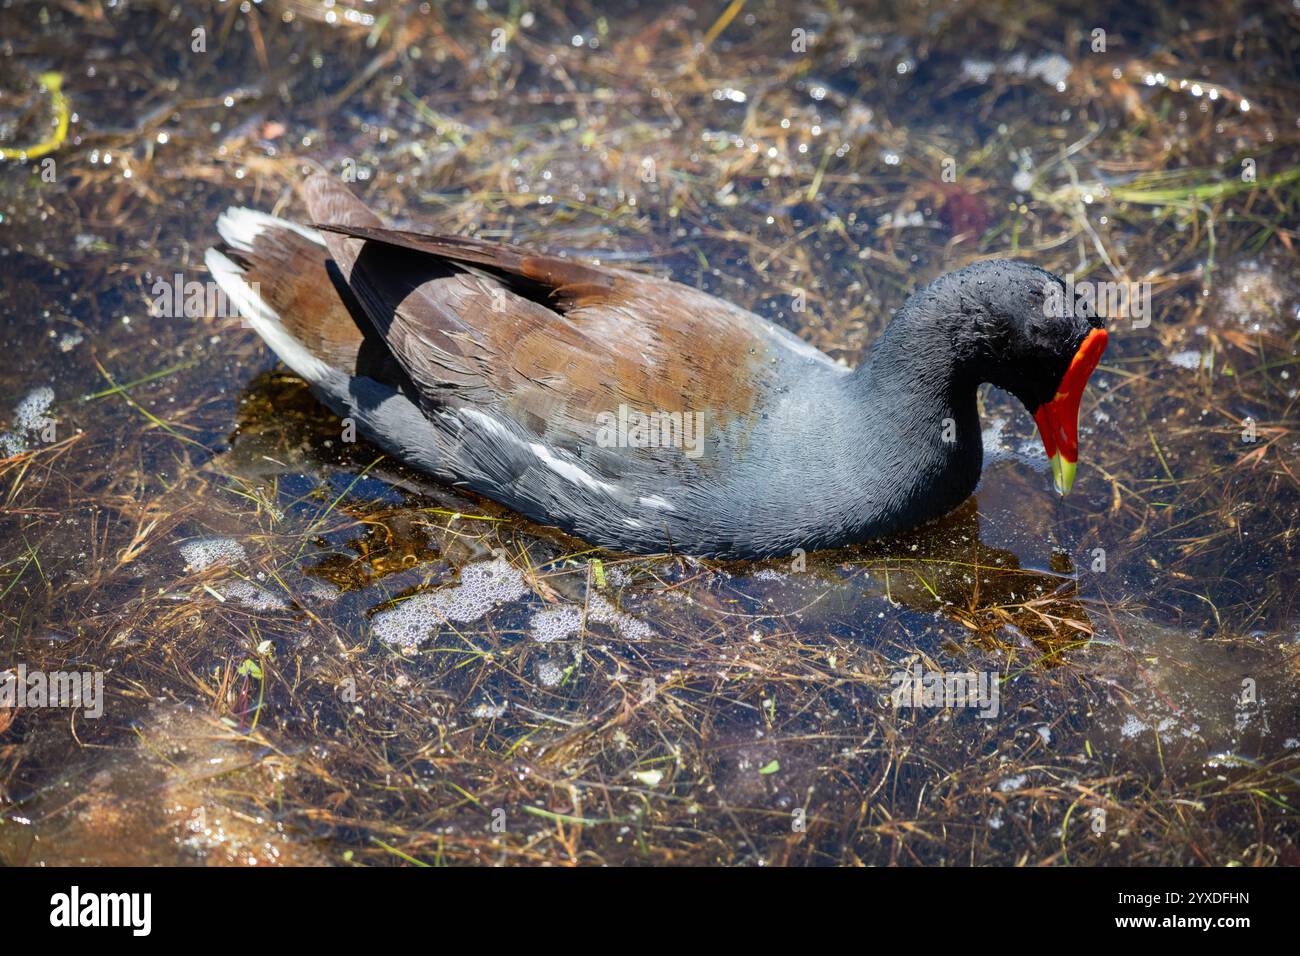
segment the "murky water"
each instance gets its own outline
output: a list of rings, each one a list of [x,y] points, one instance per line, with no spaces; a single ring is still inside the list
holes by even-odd
[[[725,23],[716,10],[355,3],[37,5],[0,0],[0,147],[32,154],[0,163],[0,309],[8,350],[0,390],[0,671],[101,675],[102,716],[88,708],[0,707],[0,863],[313,863],[1296,863],[1300,784],[1298,518],[1300,100],[1293,76],[1300,14],[1288,6],[1217,4],[1166,14],[1024,7],[1015,23],[979,4],[821,7],[750,3]],[[1080,476],[1071,498],[1056,499],[1030,415],[996,390],[983,396],[987,467],[977,496],[950,518],[893,541],[752,565],[604,554],[407,470],[342,430],[236,317],[154,314],[159,291],[207,281],[201,256],[228,204],[303,215],[294,189],[308,160],[338,173],[391,218],[669,273],[757,311],[853,365],[916,284],[976,258],[1013,254],[1079,278],[1150,283],[1151,314],[1111,322],[1112,344],[1084,400]],[[981,706],[896,706],[897,673],[985,675]]]

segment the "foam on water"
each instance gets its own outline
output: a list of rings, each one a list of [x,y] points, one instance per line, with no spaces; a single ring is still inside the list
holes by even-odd
[[[523,598],[530,592],[520,572],[502,558],[463,567],[458,584],[419,594],[391,609],[374,616],[372,626],[375,636],[391,646],[413,647],[447,622],[465,623],[478,620],[499,604]]]
[[[1180,726],[1180,722],[1175,716],[1165,716],[1149,715],[1147,721],[1129,712],[1119,730],[1121,735],[1128,739],[1134,739],[1146,733],[1153,732],[1159,735],[1160,739],[1165,742],[1171,742],[1176,739],[1174,730],[1184,737],[1191,737],[1200,732],[1200,725],[1195,723],[1185,726]]]
[[[241,579],[238,579],[220,587],[219,592],[225,599],[250,609],[262,611],[271,610],[284,610],[289,608],[289,604],[278,595],[266,589]]]
[[[996,418],[989,421],[987,426],[983,429],[981,434],[984,453],[986,462],[990,462],[1006,457],[1011,457],[1011,453],[1005,441],[1004,434],[1007,422],[1004,418]]]
[[[582,626],[582,610],[578,606],[571,605],[545,609],[535,614],[529,622],[534,640],[544,644],[569,638],[579,632]],[[593,595],[588,602],[587,613],[587,623],[602,623],[612,628],[625,640],[641,640],[654,636],[654,632],[646,623],[631,615],[621,612],[600,595]]]
[[[32,434],[40,430],[54,401],[55,395],[53,389],[47,386],[38,386],[30,391],[14,408],[11,424],[11,431],[0,434],[0,456],[7,457],[25,452],[30,447],[29,440]]]
[[[331,603],[339,598],[341,592],[339,588],[332,583],[315,578],[309,577],[304,580],[302,588],[303,595],[309,599],[326,603]]]
[[[1278,326],[1277,320],[1282,313],[1287,291],[1274,268],[1258,261],[1248,260],[1240,266],[1222,292],[1222,311],[1253,331],[1276,330]]]
[[[563,665],[553,660],[542,660],[537,666],[537,678],[542,685],[548,687],[557,686],[563,679],[565,669]]]
[[[597,595],[590,600],[588,608],[588,620],[606,624],[619,632],[621,636],[628,640],[640,640],[654,637],[654,631],[640,619],[620,611],[603,598]]]
[[[1189,350],[1168,355],[1167,359],[1170,363],[1182,368],[1193,370],[1199,370],[1202,365],[1202,352],[1199,350]]]
[[[196,572],[200,572],[217,565],[233,565],[247,560],[247,554],[243,546],[233,538],[223,537],[208,537],[186,541],[179,546],[179,550],[189,570]]]
[[[78,332],[65,333],[58,339],[58,347],[61,352],[69,352],[84,341],[84,336]]]
[[[538,611],[529,621],[533,639],[540,643],[550,643],[567,638],[581,628],[581,610],[575,606],[567,605]]]
[[[37,430],[53,403],[55,396],[51,387],[39,386],[28,393],[15,408],[13,419],[13,429],[20,432]]]
[[[1067,80],[1072,73],[1072,64],[1061,54],[1054,52],[1047,52],[1037,57],[1027,64],[1024,71],[1026,75],[1037,78],[1059,90],[1063,88]]]
[[[988,83],[996,70],[996,65],[991,61],[968,58],[962,61],[962,78],[982,85]]]

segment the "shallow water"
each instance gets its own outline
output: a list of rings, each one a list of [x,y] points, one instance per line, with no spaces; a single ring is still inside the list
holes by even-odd
[[[103,716],[42,705],[0,710],[0,863],[946,863],[1268,864],[1300,862],[1294,808],[1300,793],[1297,406],[1300,282],[1293,251],[1300,179],[1295,10],[1243,3],[1167,14],[1023,7],[1015,24],[975,3],[911,9],[748,4],[712,36],[719,11],[405,6],[383,3],[105,4],[102,17],[0,1],[0,147],[34,146],[59,110],[36,77],[58,71],[70,113],[68,139],[43,159],[0,164],[0,310],[9,348],[0,386],[0,668],[102,674]],[[355,179],[355,190],[391,218],[664,272],[756,310],[852,365],[916,285],[976,258],[1017,254],[1061,274],[1151,282],[1152,321],[1118,320],[1082,408],[1080,477],[1069,499],[1055,498],[1030,415],[995,389],[982,396],[987,463],[977,496],[945,520],[888,542],[765,563],[725,563],[606,554],[428,480],[354,441],[236,317],[150,314],[158,279],[206,282],[201,256],[228,204],[302,215],[293,187],[308,160]],[[893,676],[912,669],[993,676],[997,708],[895,705]],[[1109,53],[1090,49],[1097,23],[1108,25]],[[813,35],[806,53],[791,50],[793,29]]]

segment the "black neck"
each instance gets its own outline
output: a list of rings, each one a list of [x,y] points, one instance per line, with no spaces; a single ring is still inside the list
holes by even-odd
[[[979,375],[954,350],[954,331],[939,312],[908,306],[898,312],[866,360],[845,382],[863,415],[859,423],[861,433],[852,453],[858,455],[857,473],[865,488],[868,478],[883,470],[882,485],[891,500],[882,513],[878,495],[866,496],[861,524],[873,535],[910,527],[950,511],[972,493],[978,481],[983,459],[982,438],[976,400]],[[898,455],[881,455],[881,449],[898,449]]]
[[[875,394],[897,396],[899,405],[915,415],[925,416],[927,411],[948,411],[973,404],[979,377],[969,356],[958,355],[963,330],[957,327],[958,317],[945,311],[926,307],[929,303],[910,300],[895,316],[874,346],[868,358],[854,374],[859,383]]]

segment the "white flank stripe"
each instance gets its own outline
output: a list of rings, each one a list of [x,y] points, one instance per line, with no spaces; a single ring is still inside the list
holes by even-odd
[[[609,494],[616,490],[614,486],[596,479],[579,467],[555,457],[546,446],[539,443],[530,443],[529,447],[538,458],[550,469],[570,482],[583,485],[593,490]]]

